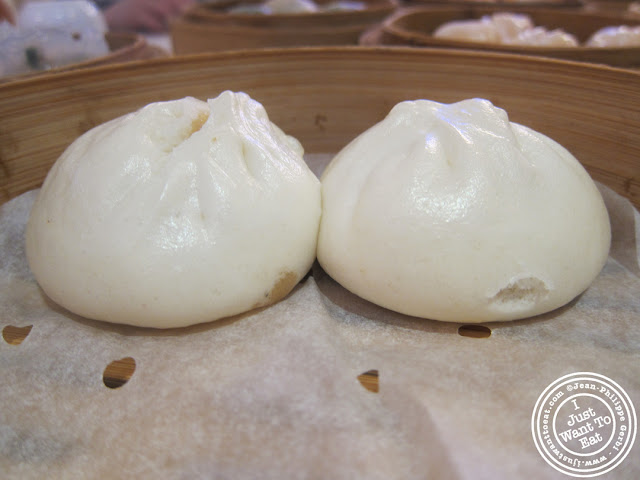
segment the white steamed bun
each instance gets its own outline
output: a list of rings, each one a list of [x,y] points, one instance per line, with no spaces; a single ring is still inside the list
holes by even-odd
[[[445,23],[438,27],[433,33],[434,37],[451,40],[477,42],[505,45],[514,45],[544,47],[576,47],[579,43],[575,36],[560,29],[549,31],[545,28],[540,26],[535,26],[530,17],[525,14],[517,14],[506,12],[498,12],[491,15],[486,15],[479,19],[458,20]]]
[[[221,318],[275,302],[287,294],[305,274],[314,260],[321,205],[319,181],[304,163],[302,146],[270,121],[262,105],[243,93],[225,92],[208,103],[191,98],[153,104],[90,130],[68,147],[49,172],[29,218],[25,246],[30,267],[45,293],[70,311],[92,319],[158,328],[178,327]]]
[[[439,26],[433,33],[433,37],[449,40],[485,43],[500,43],[500,36],[496,26],[490,17],[487,16],[480,19],[466,20],[458,20],[447,22]]]
[[[550,31],[543,27],[536,27],[522,31],[514,37],[510,39],[508,43],[515,45],[542,47],[558,47],[562,48],[569,47],[579,47],[579,42],[575,36],[560,29],[556,29]]]
[[[619,26],[612,26],[603,28],[593,33],[587,41],[585,46],[592,47],[600,47],[604,48],[611,47],[636,47],[640,46],[640,26],[630,26],[623,25]]]
[[[589,286],[606,262],[610,243],[610,225],[602,197],[586,171],[566,149],[547,137],[524,126],[510,122],[506,112],[479,98],[448,105],[425,100],[402,102],[395,106],[385,119],[356,138],[333,159],[322,177],[323,208],[318,247],[318,260],[327,273],[352,292],[372,302],[401,313],[444,321],[475,322],[514,320],[546,312],[566,304]]]

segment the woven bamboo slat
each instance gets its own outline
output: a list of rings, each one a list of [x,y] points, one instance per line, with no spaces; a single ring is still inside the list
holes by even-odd
[[[443,49],[335,47],[213,53],[104,66],[48,75],[0,85],[0,203],[40,185],[53,162],[75,138],[92,127],[151,102],[191,96],[206,99],[226,90],[245,91],[264,104],[270,116],[284,131],[297,137],[309,153],[336,152],[362,131],[383,118],[392,106],[401,100],[423,98],[444,102],[452,102],[471,97],[484,97],[508,111],[512,120],[529,126],[550,136],[570,150],[585,166],[593,177],[640,205],[640,72],[581,63],[515,55]]]

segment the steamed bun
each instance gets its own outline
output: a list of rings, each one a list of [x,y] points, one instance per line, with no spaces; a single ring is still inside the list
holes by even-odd
[[[569,47],[578,47],[579,43],[575,36],[560,29],[555,29],[550,31],[543,27],[535,27],[523,31],[514,37],[510,39],[507,43],[514,45],[532,46],[541,47],[558,47],[562,48]]]
[[[620,26],[615,26],[605,27],[597,31],[590,36],[586,43],[586,46],[591,47],[600,47],[604,48],[611,47],[636,47],[640,46],[640,26],[630,26],[622,25]]]
[[[410,315],[444,321],[473,322],[513,320],[547,312],[566,304],[589,286],[606,262],[610,243],[610,223],[601,195],[586,171],[568,151],[551,139],[524,126],[510,122],[506,112],[483,99],[471,99],[448,105],[425,100],[402,102],[395,106],[384,120],[358,136],[332,160],[322,177],[323,211],[318,242],[318,260],[327,273],[351,292],[384,307]]]
[[[207,102],[190,98],[153,104],[90,130],[68,147],[49,172],[29,218],[26,236],[27,258],[36,280],[51,299],[75,313],[93,319],[150,327],[178,327],[221,318],[275,302],[286,295],[306,273],[314,260],[321,208],[320,183],[304,162],[301,144],[270,121],[262,105],[243,93],[226,92]]]
[[[438,27],[433,33],[433,37],[449,40],[464,41],[484,43],[500,43],[500,36],[496,27],[491,18],[487,16],[480,19],[475,20],[456,20],[445,23]]]
[[[529,15],[504,12],[497,12],[491,15],[486,15],[479,19],[458,20],[445,23],[438,27],[433,33],[433,37],[451,40],[477,42],[493,44],[544,47],[576,47],[579,43],[575,36],[560,29],[550,31],[541,26],[535,26]]]
[[[440,25],[433,33],[434,37],[452,40],[477,42],[497,44],[505,43],[509,43],[510,39],[517,37],[520,33],[534,27],[532,20],[528,15],[505,12],[497,12],[491,15],[486,15],[478,19],[453,20]]]

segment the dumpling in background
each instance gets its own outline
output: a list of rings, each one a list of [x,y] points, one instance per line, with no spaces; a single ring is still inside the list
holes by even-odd
[[[358,11],[366,9],[366,3],[358,1],[339,0],[337,1],[333,1],[323,5],[321,7],[323,11]]]
[[[267,0],[266,2],[260,3],[240,3],[228,9],[227,12],[234,14],[280,14],[301,13],[357,11],[364,10],[366,6],[365,2],[357,1],[341,0],[333,1],[329,3],[319,5],[310,0]]]
[[[20,74],[64,66],[107,55],[110,51],[105,38],[107,30],[106,22],[101,12],[92,2],[81,0],[60,0],[55,2],[47,1],[32,1],[24,4],[18,14],[16,26],[0,21],[0,76]]]
[[[463,41],[480,42],[493,44],[510,45],[558,47],[573,47],[578,46],[578,41],[574,36],[561,30],[548,31],[545,27],[535,26],[529,15],[504,12],[499,12],[485,16],[480,19],[449,22],[440,26],[433,34],[434,37]]]
[[[319,9],[317,5],[311,0],[268,0],[264,5],[270,13],[277,14],[302,13],[310,13],[317,12]]]
[[[231,7],[227,11],[228,13],[237,14],[267,14],[271,13],[269,9],[262,3],[241,3]]]
[[[480,19],[452,21],[439,26],[432,34],[436,38],[458,41],[464,41],[495,44],[500,42],[500,38],[495,24],[492,22],[490,17],[484,17]]]
[[[636,1],[637,2],[631,2],[627,7],[627,14],[635,16],[640,16],[640,2]]]
[[[515,37],[521,32],[534,27],[532,20],[528,15],[522,14],[507,13],[503,12],[499,12],[491,15],[491,20],[495,26],[499,36],[502,41]]]
[[[587,41],[585,45],[591,47],[635,47],[640,46],[640,26],[632,27],[622,25],[624,26],[612,26],[601,29],[594,33]]]
[[[549,47],[557,47],[561,48],[568,47],[575,47],[579,46],[579,42],[575,36],[566,32],[561,29],[557,29],[549,31],[543,27],[538,26],[518,33],[518,35],[510,39],[509,44],[526,46]]]
[[[497,44],[508,43],[510,39],[514,38],[521,32],[527,29],[533,28],[533,24],[529,16],[522,14],[517,14],[505,12],[498,12],[491,15],[486,15],[479,19],[474,19],[448,22],[440,26],[433,34],[435,37],[456,40]]]

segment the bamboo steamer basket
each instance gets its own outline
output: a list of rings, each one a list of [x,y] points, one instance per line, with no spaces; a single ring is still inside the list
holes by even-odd
[[[482,97],[507,110],[512,120],[540,131],[567,147],[583,164],[595,180],[602,182],[640,206],[640,72],[582,63],[498,53],[440,49],[336,47],[221,52],[103,66],[36,77],[0,85],[0,196],[0,203],[40,185],[54,161],[73,140],[92,127],[153,102],[191,96],[204,99],[214,97],[224,90],[244,91],[264,104],[272,120],[286,132],[298,138],[308,153],[335,153],[357,135],[383,118],[395,103],[403,100],[425,98],[447,103],[473,97]]]
[[[267,29],[248,27],[210,24],[181,19],[172,22],[171,31],[172,44],[174,53],[179,55],[230,50],[306,46],[357,45],[360,37],[371,25],[367,24],[341,27],[306,29]]]
[[[630,0],[585,0],[584,7],[585,11],[602,12],[611,12],[619,14],[625,14],[629,13],[629,7],[633,2]]]
[[[543,56],[571,60],[606,64],[619,67],[632,68],[640,66],[640,47],[613,47],[601,48],[580,46],[567,48],[502,45],[437,38],[431,35],[440,25],[455,20],[478,19],[485,15],[507,11],[503,8],[493,7],[452,6],[454,7],[413,7],[399,10],[384,21],[377,32],[366,31],[361,38],[360,43],[366,45],[376,44],[460,48]],[[602,27],[621,25],[640,25],[640,18],[634,19],[623,15],[552,9],[520,8],[517,12],[529,15],[535,25],[544,26],[550,29],[560,28],[575,35],[580,42],[586,41],[590,36]]]
[[[405,0],[404,4],[408,6],[441,6],[445,5],[452,6],[487,6],[513,10],[532,7],[572,9],[582,8],[584,5],[584,0]]]
[[[365,7],[361,10],[345,10],[319,11],[311,14],[307,13],[301,14],[248,14],[228,13],[229,9],[235,6],[249,4],[262,4],[262,0],[241,1],[237,0],[223,0],[218,2],[198,4],[187,11],[185,15],[192,19],[221,24],[256,27],[289,28],[298,29],[302,28],[329,27],[368,24],[380,21],[389,15],[399,4],[394,0],[361,0]],[[321,7],[330,3],[332,0],[318,0],[314,2]]]
[[[394,11],[398,4],[396,0],[364,0],[366,8],[359,11],[327,11],[314,13],[292,14],[247,14],[229,13],[227,9],[242,2],[236,0],[227,0],[219,3],[199,4],[186,11],[182,16],[171,23],[170,29],[174,53],[183,54],[225,50],[273,47],[348,45],[356,45],[361,34],[373,25],[380,22]],[[327,3],[327,0],[317,2],[317,4]],[[261,3],[256,0],[245,3]]]
[[[144,36],[136,33],[124,32],[106,32],[105,37],[110,51],[109,55],[75,65],[76,68],[110,64],[138,60],[143,60],[168,56],[169,54],[161,48],[150,45],[147,41]]]
[[[149,45],[144,37],[140,34],[125,32],[106,32],[105,39],[110,52],[106,55],[74,63],[48,70],[32,72],[19,75],[0,78],[0,82],[12,81],[18,79],[47,74],[54,72],[68,71],[83,68],[139,60],[143,60],[168,56],[168,53],[159,48]]]

